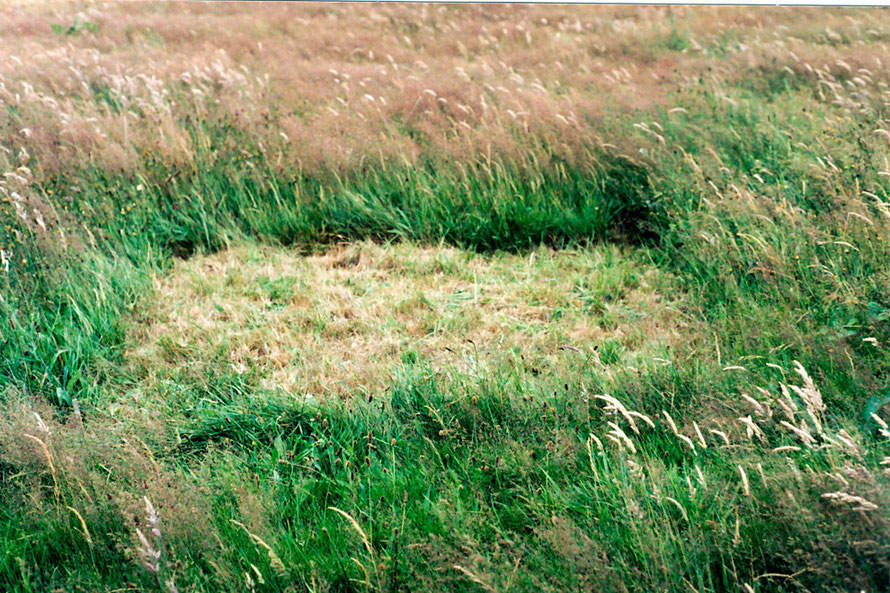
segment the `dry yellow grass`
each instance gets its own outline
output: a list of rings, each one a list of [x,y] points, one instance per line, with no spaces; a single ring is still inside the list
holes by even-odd
[[[391,372],[403,362],[426,361],[434,368],[446,367],[482,374],[503,363],[536,373],[562,365],[574,366],[608,341],[637,354],[653,355],[679,335],[683,324],[676,297],[664,297],[671,280],[665,273],[639,264],[614,247],[556,252],[542,249],[527,255],[479,256],[452,248],[361,243],[306,257],[294,251],[265,247],[241,247],[178,263],[169,275],[156,281],[156,295],[139,308],[131,331],[128,361],[144,376],[160,381],[183,367],[210,360],[224,360],[235,372],[259,371],[267,388],[317,396],[381,393],[391,379]]]
[[[842,60],[851,68],[874,67],[886,45],[888,13],[798,8],[750,10],[732,7],[486,6],[407,5],[112,3],[89,2],[78,4],[43,2],[0,6],[0,96],[16,108],[16,125],[0,130],[5,147],[22,147],[40,158],[42,173],[58,173],[89,160],[108,172],[138,173],[152,160],[187,168],[195,160],[194,123],[227,124],[258,141],[262,155],[248,153],[234,138],[228,150],[244,152],[246,162],[270,161],[282,167],[347,172],[381,161],[415,162],[421,155],[462,159],[497,155],[522,162],[535,158],[531,147],[542,141],[568,159],[582,158],[582,147],[616,141],[594,125],[616,109],[648,108],[665,102],[680,85],[714,73],[729,81],[743,80],[753,71],[795,69]],[[98,30],[71,35],[52,33],[52,24],[66,28],[76,22],[97,23]]]

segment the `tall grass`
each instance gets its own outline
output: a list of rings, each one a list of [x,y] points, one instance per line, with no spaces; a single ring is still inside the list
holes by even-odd
[[[500,153],[457,160],[431,149],[419,159],[369,158],[353,168],[308,168],[276,157],[267,135],[220,118],[200,121],[200,107],[169,115],[166,149],[119,170],[95,160],[64,170],[19,137],[3,162],[0,294],[0,382],[5,420],[0,431],[0,494],[13,503],[0,506],[0,581],[7,590],[92,589],[322,591],[478,590],[877,591],[890,587],[888,379],[890,225],[885,71],[847,62],[808,66],[799,60],[727,80],[717,72],[680,86],[661,108],[611,114],[600,126],[614,142],[581,137],[562,147],[546,125],[523,136],[529,154]],[[506,362],[482,374],[404,356],[386,391],[325,402],[262,388],[256,378],[208,358],[198,371],[176,376],[162,406],[123,363],[129,314],[176,258],[199,256],[245,240],[309,250],[362,239],[451,245],[491,253],[604,242],[623,242],[635,258],[672,273],[685,293],[681,335],[657,360],[636,357],[604,343],[581,351],[574,372],[564,374]],[[32,105],[24,101],[0,113],[0,131],[16,129]],[[694,45],[685,27],[662,39],[667,51],[681,52]],[[152,111],[124,93],[109,104],[104,87],[90,101]],[[219,67],[219,88],[241,84],[234,73]],[[165,97],[189,105],[188,93]],[[279,105],[272,95],[248,95]]]
[[[92,392],[87,376],[95,376],[94,358],[114,361],[115,346],[120,340],[120,315],[147,286],[147,274],[163,268],[172,256],[187,257],[196,252],[213,252],[237,238],[252,237],[305,249],[338,241],[364,239],[443,242],[481,251],[522,249],[544,244],[562,246],[605,239],[636,240],[651,238],[655,230],[648,217],[646,173],[642,166],[622,157],[592,156],[587,169],[577,170],[556,162],[548,171],[522,171],[497,163],[455,168],[408,169],[384,164],[355,181],[322,181],[302,176],[282,178],[267,170],[245,175],[226,163],[199,164],[193,172],[181,174],[166,187],[142,177],[141,183],[108,177],[98,170],[83,171],[76,183],[105,198],[95,201],[88,197],[56,205],[62,229],[58,235],[30,227],[12,212],[7,217],[7,229],[0,240],[13,255],[11,272],[4,275],[3,324],[9,328],[2,371],[7,379],[69,406],[72,398]],[[81,244],[82,252],[44,247],[62,235]],[[48,191],[62,196],[72,189],[59,181]]]

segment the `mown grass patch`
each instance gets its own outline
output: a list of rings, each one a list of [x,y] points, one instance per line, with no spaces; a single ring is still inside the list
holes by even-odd
[[[512,366],[519,375],[566,372],[583,357],[600,367],[636,357],[650,357],[666,351],[684,323],[672,280],[626,250],[609,246],[554,251],[542,248],[528,253],[481,255],[449,247],[425,248],[402,244],[381,247],[372,243],[358,243],[305,257],[296,251],[245,246],[180,262],[155,285],[155,297],[140,304],[131,327],[125,361],[145,387],[182,374],[190,367],[216,363],[227,372],[255,375],[263,388],[316,398],[366,396],[381,393],[401,364],[452,364],[482,376],[494,368]]]

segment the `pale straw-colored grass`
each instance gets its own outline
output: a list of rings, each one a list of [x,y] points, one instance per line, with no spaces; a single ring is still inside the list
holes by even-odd
[[[285,249],[242,247],[178,263],[166,277],[156,280],[156,296],[139,305],[132,324],[127,360],[156,382],[196,363],[221,360],[224,372],[260,372],[265,387],[313,397],[383,392],[396,366],[417,361],[479,374],[500,364],[516,365],[525,372],[576,366],[608,340],[623,344],[630,354],[656,350],[674,341],[683,322],[677,299],[667,299],[660,291],[671,283],[670,277],[622,258],[620,250],[537,250],[534,257],[518,255],[477,256],[454,248],[362,243],[307,257]],[[652,424],[649,418],[625,411],[627,419]]]

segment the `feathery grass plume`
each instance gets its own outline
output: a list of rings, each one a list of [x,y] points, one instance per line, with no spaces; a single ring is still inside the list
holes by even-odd
[[[469,570],[464,567],[460,565],[453,565],[453,569],[457,570],[466,576],[473,582],[483,588],[483,590],[495,593],[497,590],[490,585],[481,578]]]
[[[846,492],[839,491],[839,492],[822,493],[821,497],[828,500],[837,505],[847,505],[851,507],[851,510],[860,511],[873,511],[879,508],[877,505],[859,496],[853,495]]]
[[[586,446],[591,470],[596,480],[599,480],[599,473],[595,465],[594,458],[594,454],[591,446],[591,442],[595,442],[597,446],[597,455],[603,455],[604,451],[603,445],[600,439],[596,437],[593,433],[590,433],[588,438],[586,441]]]
[[[38,427],[43,433],[48,434],[51,432],[48,426],[37,412],[31,411],[37,423]]]
[[[637,452],[636,448],[631,440],[628,436],[618,425],[610,421],[607,424],[613,429],[605,436],[618,444],[621,449],[627,448],[632,454],[636,454]]]
[[[53,489],[54,499],[57,505],[59,504],[61,494],[60,491],[60,487],[55,465],[53,461],[53,457],[48,448],[45,442],[36,436],[25,433],[23,436],[37,443],[43,453],[50,471],[53,482]]]
[[[640,480],[645,479],[645,471],[642,465],[638,463],[631,458],[626,458],[626,464],[630,471],[630,475],[636,479]]]
[[[151,572],[158,573],[160,566],[161,551],[154,548],[152,544],[140,529],[136,527],[136,533],[140,543],[138,550],[144,566]]]
[[[750,441],[755,438],[762,443],[766,443],[766,437],[762,430],[750,415],[749,416],[738,418],[738,421],[744,425],[746,430],[746,434]]]
[[[678,435],[679,433],[676,425],[673,419],[667,411],[661,410],[666,419],[671,430],[674,435]]]
[[[328,509],[336,512],[345,518],[359,535],[361,540],[369,554],[373,557],[374,551],[369,539],[365,532],[354,518],[348,513],[336,507],[328,507]]]
[[[682,442],[689,447],[690,451],[697,454],[695,445],[689,437],[679,432],[673,419],[666,410],[662,410],[662,413],[667,421],[672,433]]]
[[[148,526],[150,530],[149,532],[154,541],[150,541],[148,537],[143,533],[141,529],[136,528],[136,533],[140,543],[138,550],[144,566],[151,572],[159,575],[161,568],[161,562],[163,547],[160,518],[154,506],[148,497],[144,495],[143,499],[145,504],[146,520]]]
[[[93,540],[86,523],[83,517],[80,512],[73,507],[66,505],[66,508],[73,512],[80,522],[84,537],[90,547],[93,545]]]
[[[148,497],[144,496],[143,498],[145,503],[146,513],[146,519],[151,529],[151,533],[157,538],[161,538],[160,521],[158,513]]]
[[[773,414],[773,411],[769,402],[775,399],[770,391],[761,387],[755,385],[754,387],[765,399],[764,401],[760,401],[754,400],[760,405],[764,415],[768,418],[772,418]]]
[[[693,453],[697,454],[696,448],[694,443],[689,437],[681,433],[676,434],[676,436],[679,440],[688,446]]]
[[[257,577],[257,582],[261,585],[265,584],[265,580],[261,572],[255,565],[251,563],[250,566],[251,569]]]
[[[723,431],[716,429],[709,429],[709,433],[719,437],[723,442],[725,446],[730,446],[730,440],[727,434]]]
[[[158,585],[171,593],[178,593],[173,576],[170,572],[170,560],[166,558],[167,552],[161,527],[160,515],[146,494],[143,498],[145,505],[146,523],[149,528],[149,535],[145,534],[140,528],[136,528],[136,534],[140,544],[137,551],[144,567],[156,576]]]
[[[671,503],[680,511],[682,515],[684,520],[688,521],[688,515],[684,507],[675,499],[667,496],[663,498]]]
[[[693,421],[693,427],[697,437],[700,445],[702,449],[708,449],[707,443],[703,434],[697,422]]]
[[[766,411],[763,405],[758,401],[753,398],[747,394],[741,392],[740,396],[747,402],[753,406],[756,412],[760,415],[764,416],[766,415]]]
[[[871,413],[870,416],[880,427],[879,434],[887,438],[890,438],[890,426],[881,418],[875,413]]]
[[[774,453],[788,452],[792,452],[801,451],[800,447],[792,445],[787,445],[785,446],[776,447],[771,450]]]
[[[655,428],[655,424],[651,418],[645,414],[632,410],[628,410],[627,414],[632,417],[643,421],[650,428]]]
[[[742,483],[742,489],[745,496],[751,496],[751,492],[749,483],[747,475],[745,471],[741,465],[737,465],[741,477]]]
[[[700,484],[703,488],[707,490],[707,483],[704,475],[697,463],[694,467],[696,473]]]
[[[806,446],[811,447],[816,444],[816,439],[808,432],[804,423],[800,428],[796,427],[788,422],[783,420],[779,424],[794,433]]]
[[[780,389],[782,393],[782,397],[777,400],[785,413],[788,421],[793,422],[795,419],[798,411],[798,407],[792,398],[789,389],[784,383],[780,383]]]
[[[274,549],[259,536],[251,532],[247,527],[247,526],[237,520],[231,519],[230,522],[243,529],[248,536],[255,544],[265,549],[269,557],[270,564],[274,570],[280,574],[287,574],[287,569],[283,562]]]
[[[599,399],[608,403],[603,409],[607,411],[617,412],[626,419],[630,427],[635,434],[639,434],[639,430],[631,414],[624,405],[615,398],[611,396],[603,394],[604,395],[594,395],[595,399]]]
[[[857,457],[862,457],[862,452],[859,446],[846,429],[842,429],[831,435],[823,435],[824,438],[830,442],[839,442],[842,447],[846,449],[848,453]]]
[[[822,413],[825,409],[823,404],[822,395],[816,387],[812,379],[801,364],[801,363],[795,360],[794,363],[796,372],[800,375],[804,382],[803,388],[791,384],[790,389],[796,393],[805,404],[808,415],[816,427],[817,434],[822,432]]]

